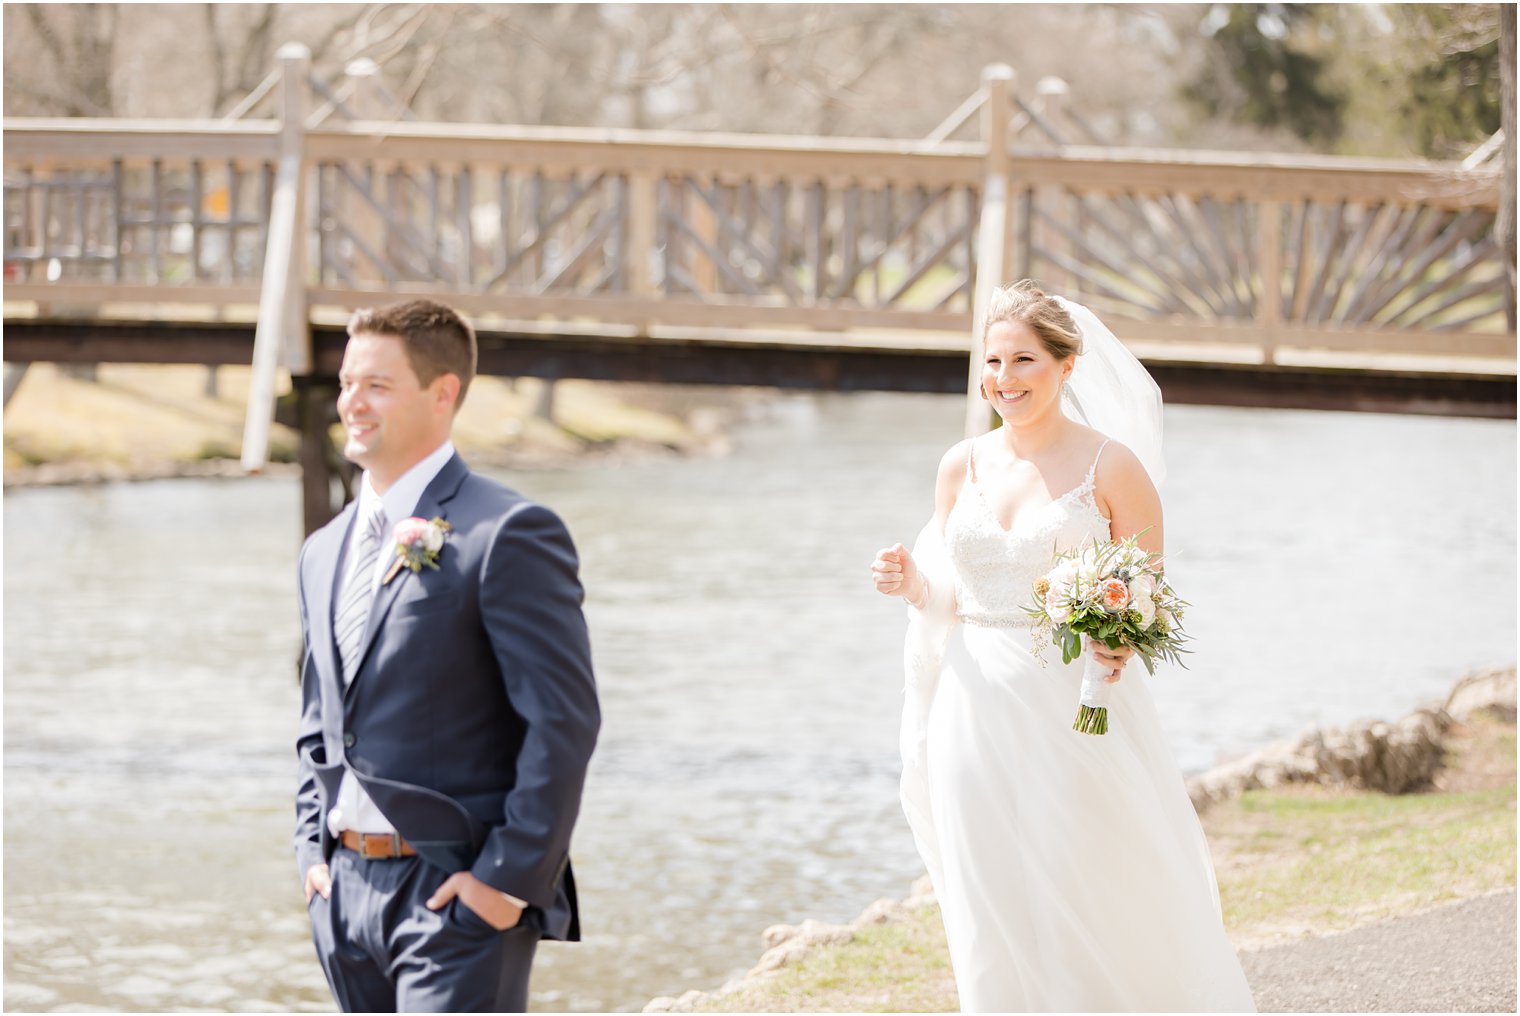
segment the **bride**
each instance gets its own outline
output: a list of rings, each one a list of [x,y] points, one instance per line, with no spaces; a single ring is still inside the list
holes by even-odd
[[[1101,538],[1136,535],[1145,550],[1162,551],[1160,393],[1144,369],[1085,307],[1045,293],[1027,281],[997,290],[986,315],[981,392],[1002,419],[1002,427],[951,448],[938,467],[934,516],[910,552],[900,544],[879,552],[871,568],[877,590],[910,603],[901,793],[906,813],[939,899],[963,1011],[1254,1010],[1250,990],[1221,923],[1217,890],[1205,840],[1143,680],[1120,680],[1132,651],[1091,650],[1111,687],[1108,735],[1090,736],[1072,731],[1084,661],[1063,665],[1055,647],[1046,647],[1043,665],[1031,655],[1030,588],[1053,564],[1053,553]]]

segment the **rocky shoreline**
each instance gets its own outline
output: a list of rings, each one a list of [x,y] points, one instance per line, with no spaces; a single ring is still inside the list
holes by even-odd
[[[207,393],[204,369],[179,365],[103,365],[94,381],[80,380],[52,364],[35,364],[6,410],[4,489],[37,487],[80,486],[185,478],[238,478],[250,475],[298,475],[298,436],[278,423],[271,432],[270,461],[258,474],[243,471],[239,459],[248,378],[246,369],[223,368],[217,393]],[[550,387],[535,379],[478,378],[455,425],[455,445],[473,466],[516,470],[569,469],[654,458],[720,456],[732,449],[731,429],[740,417],[764,400],[754,392],[730,393],[629,384],[615,385],[567,380]]]
[[[1516,670],[1514,666],[1479,670],[1460,678],[1443,701],[1418,708],[1397,722],[1375,721],[1322,730],[1312,729],[1296,741],[1274,744],[1187,780],[1189,793],[1199,812],[1249,790],[1299,783],[1400,793],[1429,786],[1442,761],[1446,733],[1479,712],[1492,711],[1513,722],[1516,715]],[[755,967],[714,991],[689,990],[678,997],[660,996],[647,1003],[643,1012],[690,1012],[722,1007],[722,1000],[802,961],[816,950],[852,942],[861,929],[902,921],[923,910],[938,906],[927,874],[916,881],[907,899],[878,899],[849,924],[834,924],[808,919],[797,925],[774,925],[761,933],[765,949]]]
[[[129,483],[173,479],[208,478],[242,478],[250,475],[236,459],[210,459],[206,460],[167,460],[132,463],[69,461],[10,468],[4,474],[5,490],[41,487],[88,486],[111,483]],[[270,462],[259,475],[291,476],[299,474],[299,466],[293,463]]]
[[[5,490],[50,487],[89,486],[116,483],[132,483],[174,479],[236,479],[258,476],[300,477],[302,467],[294,462],[272,461],[256,472],[246,471],[237,458],[193,460],[149,460],[128,463],[74,460],[11,467],[4,472],[3,485]],[[615,439],[569,451],[536,447],[513,449],[469,447],[459,449],[473,468],[545,470],[570,469],[613,461],[624,462],[671,456],[692,457],[726,454],[730,444],[725,434],[700,441],[693,441],[677,447],[634,439]]]
[[[1476,711],[1495,708],[1513,719],[1516,712],[1516,670],[1515,666],[1478,670],[1459,679],[1443,702],[1420,707],[1395,723],[1376,721],[1322,730],[1312,729],[1296,741],[1274,744],[1188,780],[1188,790],[1196,809],[1202,813],[1210,806],[1246,791],[1298,783],[1369,790],[1398,794],[1428,786],[1442,760],[1444,736],[1453,724],[1463,722]]]

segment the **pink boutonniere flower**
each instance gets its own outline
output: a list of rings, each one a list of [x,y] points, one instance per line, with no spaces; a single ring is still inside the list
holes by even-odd
[[[452,531],[451,525],[441,517],[425,520],[419,517],[411,517],[398,523],[395,528],[395,562],[385,576],[381,585],[388,584],[404,567],[418,573],[424,566],[436,570],[440,567],[437,562],[445,541],[446,534]]]

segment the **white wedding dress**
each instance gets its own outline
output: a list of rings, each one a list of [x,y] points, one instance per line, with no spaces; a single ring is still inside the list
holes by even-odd
[[[931,582],[931,600],[923,611],[910,610],[903,740],[903,803],[940,903],[963,1011],[1255,1011],[1250,991],[1222,923],[1209,851],[1138,664],[1113,688],[1107,736],[1073,732],[1083,662],[1062,665],[1058,647],[1046,646],[1044,668],[1031,654],[1030,620],[1024,611],[1035,579],[1053,567],[1053,548],[1068,549],[1110,533],[1093,495],[1096,460],[1082,484],[1004,532],[970,464],[941,541],[931,520],[913,553]]]

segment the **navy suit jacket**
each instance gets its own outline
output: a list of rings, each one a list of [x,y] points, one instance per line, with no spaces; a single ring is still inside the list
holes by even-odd
[[[295,844],[299,872],[328,859],[335,848],[326,821],[345,770],[351,771],[382,813],[425,859],[449,872],[468,870],[481,880],[530,904],[522,919],[548,938],[578,940],[579,922],[568,850],[600,721],[574,546],[562,521],[548,509],[474,473],[455,454],[427,488],[413,514],[427,520],[440,515],[452,525],[434,569],[401,570],[375,597],[355,678],[345,689],[333,630],[334,586],[356,509],[352,504],[307,540],[300,557],[299,586],[304,645]]]

